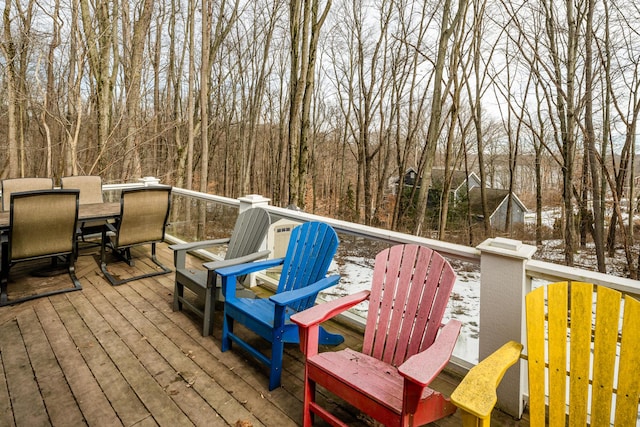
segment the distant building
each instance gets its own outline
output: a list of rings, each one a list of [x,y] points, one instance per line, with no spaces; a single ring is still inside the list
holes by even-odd
[[[454,170],[452,173],[450,190],[453,196],[451,199],[452,202],[461,200],[469,189],[480,186],[480,178],[472,171],[468,176],[463,170]],[[441,191],[444,186],[445,168],[433,168],[431,174],[431,186],[429,192],[429,200],[439,199]],[[407,169],[402,177],[403,186],[413,187],[417,181],[420,186],[416,168],[411,167]],[[394,177],[389,180],[389,186],[392,194],[398,194],[398,189],[399,177]],[[438,194],[430,194],[434,191]]]
[[[504,229],[506,224],[507,210],[507,206],[509,198],[509,191],[501,189],[485,189],[488,210],[490,213],[490,223],[493,228],[498,229]],[[469,207],[472,217],[478,220],[482,220],[483,216],[480,187],[474,187],[469,192]],[[526,207],[514,193],[511,193],[512,206],[511,213],[511,225],[524,223],[525,215],[528,211]]]
[[[466,198],[467,192],[476,187],[480,187],[481,183],[479,178],[473,171],[467,176],[466,172],[461,170],[455,170],[449,172],[451,173],[450,200],[454,204]],[[429,191],[429,200],[438,200],[439,203],[441,193],[445,183],[445,168],[433,168],[431,174],[431,187]]]
[[[412,167],[411,167],[407,169],[403,178],[403,184],[406,186],[413,186],[415,183],[417,179],[417,170]]]
[[[450,181],[449,214],[452,215],[455,207],[459,216],[463,211],[466,218],[467,206],[472,217],[477,220],[482,220],[482,208],[480,196],[481,181],[473,171],[468,175],[462,170],[450,171]],[[496,229],[504,229],[506,222],[506,218],[509,190],[487,188],[485,191],[490,218],[490,225]],[[431,185],[429,189],[427,203],[428,212],[435,217],[440,210],[442,191],[445,186],[445,168],[433,168],[431,172]],[[401,180],[404,187],[411,187],[420,182],[416,169],[411,167],[407,169],[402,177],[394,177],[388,182],[393,194],[398,194],[398,184]],[[511,224],[523,224],[528,210],[515,193],[510,196],[512,201]]]

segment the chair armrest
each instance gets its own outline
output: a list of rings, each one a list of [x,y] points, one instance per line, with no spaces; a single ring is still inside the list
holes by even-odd
[[[206,269],[211,270],[216,270],[228,267],[255,261],[259,259],[265,258],[269,255],[270,251],[268,250],[264,250],[240,257],[229,259],[208,262],[202,264]]]
[[[508,368],[515,364],[518,360],[522,351],[523,345],[514,341],[509,341],[470,370],[458,386],[451,395],[451,401],[463,410],[482,419],[487,419],[490,415],[497,401],[496,389]]]
[[[295,302],[309,297],[329,287],[334,285],[339,281],[340,277],[339,275],[334,275],[332,276],[326,277],[312,284],[299,289],[279,293],[272,296],[269,299],[276,304],[283,306],[289,305]]]
[[[226,244],[230,241],[230,238],[224,238],[220,239],[202,241],[192,242],[177,244],[170,245],[169,248],[175,251],[185,251],[203,249],[207,247],[215,246],[219,245]]]
[[[242,276],[251,273],[260,271],[283,264],[285,258],[277,258],[275,259],[252,262],[215,269],[217,274],[222,277],[222,287],[223,295],[226,300],[231,300],[236,298],[236,286],[235,281],[237,276]],[[229,282],[231,282],[232,286],[228,286]]]
[[[307,358],[315,356],[318,352],[319,328],[319,324],[350,308],[369,298],[370,290],[364,290],[357,293],[339,298],[335,300],[320,304],[303,311],[295,314],[290,317],[291,321],[299,326],[300,348]]]
[[[285,258],[277,258],[275,259],[255,262],[251,262],[239,265],[231,266],[223,268],[216,269],[217,274],[223,277],[228,277],[247,274],[263,270],[283,264]]]
[[[169,248],[174,251],[174,266],[178,269],[184,269],[186,265],[186,255],[188,251],[193,250],[197,250],[228,243],[230,239],[228,238],[224,238],[222,239],[210,240],[170,245]]]
[[[364,290],[357,293],[338,298],[328,302],[320,304],[298,313],[291,316],[290,320],[298,325],[302,328],[306,328],[319,324],[364,301],[369,298],[370,290]]]
[[[448,363],[454,348],[462,325],[460,321],[456,320],[450,320],[440,331],[433,344],[425,350],[412,356],[399,366],[398,371],[405,379],[424,387],[428,386],[437,376]]]

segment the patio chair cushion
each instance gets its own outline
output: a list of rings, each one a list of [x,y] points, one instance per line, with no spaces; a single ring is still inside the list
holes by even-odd
[[[75,241],[78,213],[78,201],[79,195],[77,190],[38,190],[40,191],[16,192],[12,193],[10,201],[10,224],[6,239],[2,245],[2,267],[0,271],[0,305],[13,304],[35,298],[82,289],[75,273],[76,245]],[[26,261],[43,258],[52,258],[52,264],[56,264],[58,257],[66,257],[66,267],[72,281],[73,287],[49,291],[16,299],[9,301],[7,293],[10,268],[17,262]]]
[[[11,193],[40,190],[49,190],[53,189],[53,180],[50,178],[43,178],[29,177],[27,178],[17,178],[5,179],[1,181],[2,189],[2,211],[8,211],[10,208]]]

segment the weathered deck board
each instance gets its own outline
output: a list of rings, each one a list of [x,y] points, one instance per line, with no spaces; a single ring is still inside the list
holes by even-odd
[[[219,348],[222,316],[217,313],[213,337],[202,337],[200,321],[188,312],[172,312],[173,275],[157,276],[113,287],[103,278],[99,268],[99,248],[83,248],[76,266],[83,290],[0,308],[0,426],[71,425],[175,426],[180,425],[232,426],[241,420],[250,422],[255,426],[296,426],[301,421],[303,357],[296,345],[286,346],[284,361],[283,386],[270,392],[267,388],[267,370],[238,349],[222,353]],[[17,265],[8,293],[30,293],[33,287],[41,287],[42,279],[28,276],[29,267]],[[349,406],[321,392],[319,397],[354,426],[369,425]],[[140,257],[133,268],[121,262],[108,264],[111,272],[124,275],[155,267],[146,257]],[[358,333],[336,325],[328,326],[345,334],[348,344],[357,348],[362,339]],[[455,380],[442,375],[437,384],[447,394],[455,387]],[[45,279],[48,288],[68,284],[68,275]],[[158,255],[163,263],[172,265],[172,252],[160,244]],[[433,426],[459,426],[459,418],[453,416],[440,421]],[[506,417],[495,425],[523,425]]]
[[[63,372],[57,362],[55,353],[51,347],[34,311],[26,311],[18,319],[18,323],[25,345],[28,350],[32,369],[35,376],[49,416],[53,424],[61,424],[66,422],[78,424],[82,423],[83,417],[76,404]]]
[[[5,368],[6,382],[11,394],[11,402],[16,423],[20,425],[44,425],[48,418],[39,388],[33,373],[26,347],[16,320],[4,325],[2,329],[3,353],[3,364]]]
[[[119,376],[117,370],[107,370],[111,367],[98,342],[77,317],[73,317],[73,312],[69,310],[71,316],[66,316],[64,310],[56,311],[56,307],[46,300],[39,300],[44,302],[39,305],[42,322],[52,348],[56,354],[58,362],[76,399],[79,408],[88,424],[94,425],[101,423],[112,425],[118,425],[120,420],[116,413],[114,408],[118,408],[118,402],[110,403],[108,396],[118,396],[117,391],[111,386]],[[120,386],[125,392],[122,397],[127,397],[126,392],[128,388],[125,383],[121,381]],[[91,371],[92,366],[98,368],[104,366],[101,373],[97,368],[95,374]],[[65,317],[69,318],[67,323],[62,323]],[[98,380],[103,380],[103,384],[99,384]],[[60,309],[62,304],[56,304]]]

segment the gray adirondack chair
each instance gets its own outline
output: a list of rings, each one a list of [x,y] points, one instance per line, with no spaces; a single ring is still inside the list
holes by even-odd
[[[173,311],[181,311],[184,305],[203,319],[202,336],[211,335],[213,328],[213,318],[216,301],[221,298],[220,285],[217,280],[217,269],[253,261],[267,257],[270,251],[266,250],[259,250],[270,225],[270,218],[268,212],[261,208],[251,208],[240,214],[236,222],[231,236],[227,238],[179,244],[169,246],[174,252],[174,263],[176,272],[175,281],[173,307]],[[186,256],[187,252],[225,244],[229,245],[223,260],[204,263],[205,270],[186,268]],[[195,293],[200,301],[204,301],[204,309],[201,309],[184,295],[184,287]],[[240,290],[249,293],[253,294],[249,291]]]

